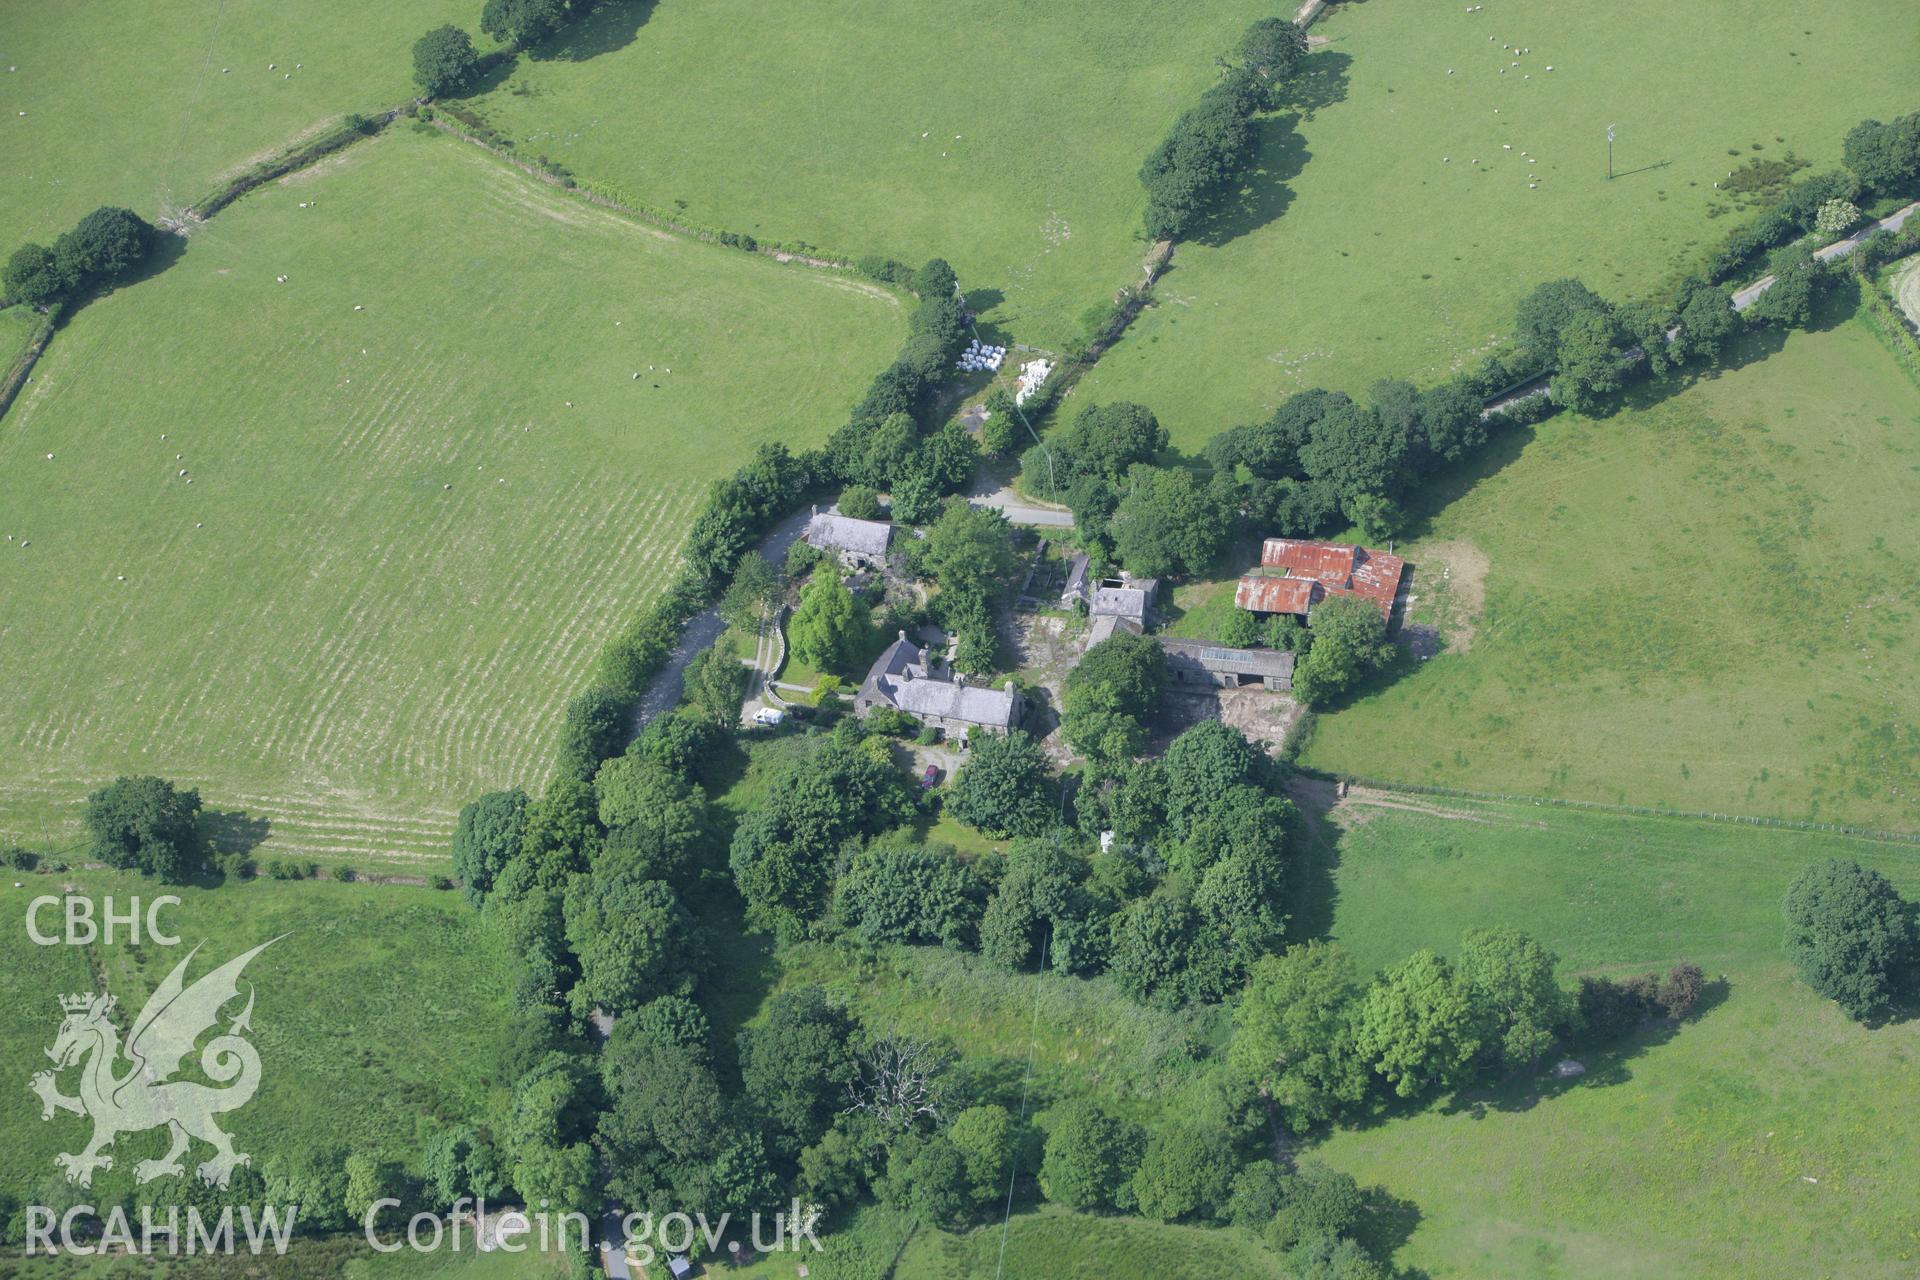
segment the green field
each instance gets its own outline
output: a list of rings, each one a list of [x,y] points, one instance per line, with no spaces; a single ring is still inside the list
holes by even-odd
[[[258,1168],[278,1152],[327,1147],[386,1153],[417,1169],[420,1150],[441,1126],[483,1122],[497,1103],[495,1073],[505,1046],[510,1010],[510,959],[502,940],[454,893],[386,886],[260,881],[215,889],[175,889],[184,902],[161,917],[180,945],[35,946],[24,929],[29,899],[71,887],[97,902],[111,894],[122,911],[130,896],[157,897],[156,885],[133,875],[75,871],[56,875],[10,874],[0,886],[0,915],[11,923],[0,933],[6,1036],[0,1044],[0,1074],[20,1087],[0,1115],[0,1185],[24,1196],[56,1178],[53,1153],[80,1149],[85,1122],[63,1114],[42,1123],[37,1100],[24,1089],[60,1025],[59,995],[97,989],[92,964],[121,1003],[124,1030],[156,986],[196,945],[205,944],[187,971],[189,981],[261,942],[280,938],[249,965],[241,986],[256,991],[251,1038],[262,1060],[261,1083],[254,1100],[221,1123]],[[134,1162],[164,1149],[165,1135],[158,1131],[117,1141],[113,1170],[95,1175],[94,1195],[116,1196],[131,1189]],[[57,908],[40,916],[41,931],[59,934]],[[61,1079],[70,1094],[74,1076]]]
[[[565,197],[422,125],[396,130],[253,194],[195,233],[176,263],[85,308],[59,333],[0,429],[1,643],[17,657],[0,692],[0,835],[63,846],[84,793],[120,772],[157,772],[203,790],[208,806],[270,823],[262,851],[370,866],[442,861],[456,807],[489,786],[542,781],[561,704],[581,687],[604,640],[665,584],[703,488],[769,439],[803,447],[821,440],[896,348],[903,325],[895,297],[855,281],[662,235]]]
[[[465,25],[486,49],[492,43],[477,33],[479,6],[470,0],[420,0],[406,5],[350,0],[324,5],[287,5],[258,0],[92,0],[82,7],[56,0],[11,0],[0,36],[0,119],[9,179],[0,188],[0,253],[27,238],[49,239],[100,203],[123,205],[148,218],[201,197],[217,177],[317,125],[354,110],[370,114],[412,96],[410,43],[426,29],[445,21]]]
[[[1058,347],[1079,335],[1081,314],[1137,279],[1146,244],[1136,238],[1144,199],[1135,173],[1171,122],[1213,80],[1215,63],[1251,21],[1276,9],[1246,0],[1008,1],[986,5],[891,4],[878,0],[808,0],[782,6],[776,21],[749,0],[690,5],[622,0],[595,14],[567,43],[603,53],[523,59],[507,82],[477,104],[484,115],[523,146],[567,163],[583,179],[615,184],[636,199],[702,223],[851,256],[878,252],[917,264],[936,254],[952,261],[964,289],[1000,295],[990,317],[1019,341]]]
[[[1569,1086],[1525,1080],[1327,1140],[1319,1154],[1358,1177],[1418,1204],[1422,1219],[1395,1263],[1444,1278],[1911,1276],[1920,1248],[1920,1215],[1911,1199],[1920,1122],[1907,1102],[1920,1082],[1920,1022],[1865,1029],[1799,984],[1781,950],[1780,902],[1787,882],[1803,865],[1837,855],[1881,868],[1909,896],[1920,887],[1920,847],[1688,820],[1631,818],[1528,805],[1486,806],[1388,796],[1405,809],[1346,803],[1325,828],[1310,920],[1334,902],[1331,933],[1370,970],[1427,945],[1451,954],[1468,927],[1517,923],[1560,953],[1563,983],[1584,972],[1643,973],[1691,957],[1727,989],[1670,1039],[1653,1032],[1610,1053],[1580,1055],[1589,1073]]]
[[[1651,405],[1598,422],[1568,414],[1495,442],[1472,474],[1449,479],[1465,492],[1424,520],[1419,539],[1400,548],[1414,566],[1414,620],[1438,622],[1452,649],[1351,706],[1320,717],[1303,762],[1378,778],[1513,794],[1541,794],[1656,807],[1822,820],[1901,830],[1920,828],[1920,745],[1914,709],[1920,706],[1920,550],[1920,394],[1860,319],[1824,332],[1792,334],[1780,350]]]
[[[1694,261],[1744,215],[1708,216],[1722,197],[1711,185],[1748,159],[1795,156],[1822,167],[1838,160],[1843,134],[1863,117],[1913,109],[1920,30],[1903,0],[1876,0],[1814,13],[1791,6],[1712,0],[1679,9],[1647,0],[1612,5],[1489,6],[1372,0],[1332,6],[1313,31],[1332,43],[1310,60],[1320,79],[1345,86],[1296,127],[1270,126],[1248,204],[1212,242],[1182,243],[1150,309],[1083,382],[1077,395],[1149,404],[1181,448],[1195,448],[1223,427],[1260,418],[1290,393],[1317,385],[1357,392],[1382,376],[1433,382],[1508,335],[1516,301],[1538,282],[1573,274],[1615,299],[1646,292]],[[1619,125],[1615,181],[1605,180],[1607,124]]]

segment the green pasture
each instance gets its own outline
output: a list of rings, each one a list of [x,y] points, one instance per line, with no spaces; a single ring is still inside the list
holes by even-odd
[[[1904,831],[1920,827],[1920,613],[1920,395],[1863,322],[1852,318],[1821,332],[1751,340],[1743,366],[1683,388],[1659,383],[1645,389],[1645,403],[1599,421],[1568,414],[1496,440],[1468,472],[1442,479],[1403,553],[1413,566],[1413,621],[1440,626],[1449,650],[1319,720],[1303,762],[1376,778],[1511,794],[1561,796],[1651,807],[1809,819]]]
[[[1649,973],[1690,957],[1723,985],[1694,1020],[1671,1032],[1650,1032],[1603,1053],[1580,1052],[1586,1075],[1563,1083],[1542,1072],[1325,1140],[1316,1155],[1419,1206],[1420,1221],[1394,1261],[1435,1278],[1910,1276],[1920,1252],[1920,1213],[1911,1198],[1920,1125],[1908,1101],[1920,1083],[1920,1023],[1860,1027],[1799,983],[1781,949],[1781,896],[1796,871],[1825,857],[1851,857],[1885,871],[1908,896],[1920,890],[1920,847],[1721,823],[1621,816],[1531,805],[1482,805],[1389,794],[1391,806],[1349,801],[1324,818],[1303,905],[1309,924],[1324,926],[1370,970],[1426,945],[1453,954],[1466,928],[1509,922],[1532,932],[1559,953],[1564,984],[1584,973]]]
[[[218,178],[322,123],[354,111],[371,114],[411,97],[411,43],[429,28],[448,21],[466,27],[484,50],[493,43],[478,33],[479,5],[472,0],[423,0],[405,5],[356,0],[321,5],[272,3],[267,0],[91,0],[83,6],[56,0],[13,0],[0,27],[0,142],[9,179],[0,186],[0,254],[26,239],[48,240],[100,203],[127,206],[148,219],[201,197]]]
[[[1470,363],[1509,333],[1516,301],[1540,281],[1573,274],[1615,299],[1643,294],[1696,263],[1743,217],[1712,185],[1746,162],[1795,156],[1819,168],[1837,162],[1844,133],[1866,115],[1887,118],[1914,107],[1920,26],[1903,0],[1879,0],[1822,10],[1718,0],[1678,7],[1639,0],[1607,5],[1468,5],[1372,0],[1331,6],[1312,30],[1330,43],[1309,59],[1307,106],[1271,120],[1248,192],[1206,234],[1180,246],[1151,307],[1083,382],[1075,395],[1148,403],[1182,448],[1195,449],[1221,428],[1262,417],[1289,394],[1314,385],[1359,392],[1383,376],[1430,382]],[[1606,180],[1606,126],[1618,125],[1614,180]]]
[[[1249,21],[1277,10],[1248,0],[1138,0],[899,5],[877,0],[800,0],[772,14],[747,0],[692,5],[615,0],[546,50],[538,50],[474,105],[527,152],[547,154],[588,179],[698,223],[847,256],[881,253],[917,265],[933,255],[949,258],[976,306],[1015,340],[1058,348],[1082,335],[1082,314],[1138,280],[1147,245],[1136,237],[1145,199],[1135,176],[1148,151],[1215,76],[1214,59],[1234,45]]]
[[[240,201],[170,251],[175,261],[81,310],[57,336],[0,428],[1,644],[13,655],[0,696],[0,836],[71,848],[84,794],[119,773],[160,773],[201,789],[209,808],[243,817],[265,842],[258,851],[368,867],[441,869],[456,808],[487,787],[542,783],[563,702],[583,687],[602,644],[668,581],[703,489],[772,439],[800,448],[821,441],[899,344],[899,302],[873,285],[663,235],[572,199],[424,126],[405,125]]]
[[[55,1152],[80,1150],[87,1123],[63,1112],[43,1123],[38,1099],[25,1088],[60,1026],[59,995],[98,990],[96,972],[120,1002],[117,1026],[128,1028],[154,989],[197,946],[184,976],[188,983],[254,946],[278,938],[247,966],[241,993],[253,990],[252,1035],[262,1063],[259,1092],[221,1124],[258,1168],[278,1153],[312,1148],[382,1153],[417,1170],[425,1144],[444,1126],[486,1122],[503,1100],[506,1083],[494,1078],[509,1034],[511,962],[503,943],[455,893],[395,886],[259,880],[211,889],[165,887],[136,876],[96,871],[9,873],[0,886],[1,1017],[7,1029],[0,1066],[16,1085],[0,1114],[0,1188],[25,1200],[50,1190]],[[68,889],[93,899],[98,917],[109,894],[119,911],[170,890],[184,900],[160,916],[180,944],[130,943],[121,931],[111,944],[38,946],[24,928],[30,899]],[[107,1205],[132,1192],[134,1163],[164,1150],[165,1134],[157,1131],[117,1140],[112,1170],[96,1173],[91,1194]],[[38,917],[42,933],[61,934],[58,906]],[[63,1091],[73,1094],[75,1075],[62,1075]]]

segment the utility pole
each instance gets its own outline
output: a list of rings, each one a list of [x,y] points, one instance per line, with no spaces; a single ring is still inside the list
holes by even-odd
[[[1606,131],[1607,149],[1607,181],[1613,177],[1613,147],[1615,136],[1616,125],[1609,124]]]

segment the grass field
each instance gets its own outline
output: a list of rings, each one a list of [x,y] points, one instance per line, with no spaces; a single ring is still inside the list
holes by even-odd
[[[317,124],[349,112],[385,109],[412,95],[410,44],[424,31],[446,21],[466,26],[484,49],[492,44],[477,32],[478,9],[468,0],[423,0],[403,6],[358,0],[322,5],[288,5],[259,0],[93,0],[81,7],[55,0],[12,0],[0,38],[0,119],[9,179],[0,189],[0,244],[7,253],[22,239],[48,239],[100,203],[124,205],[150,219],[171,204],[185,205],[204,194],[216,177]]]
[[[1822,820],[1901,830],[1920,828],[1920,652],[1915,601],[1920,598],[1920,394],[1857,317],[1826,331],[1791,335],[1780,350],[1644,408],[1597,422],[1568,414],[1495,443],[1474,474],[1451,478],[1461,495],[1425,519],[1418,539],[1400,548],[1414,566],[1414,620],[1439,624],[1452,649],[1354,705],[1320,717],[1303,762],[1398,781],[1684,809]]]
[[[749,0],[690,5],[624,0],[600,11],[566,41],[585,55],[524,58],[508,81],[478,104],[491,121],[523,145],[697,222],[853,256],[878,252],[916,265],[935,254],[951,260],[965,289],[999,296],[990,318],[1019,341],[1057,347],[1079,335],[1081,314],[1137,279],[1146,245],[1135,237],[1145,200],[1135,175],[1149,150],[1215,76],[1214,64],[1253,19],[1276,10],[1247,0],[1125,0],[1104,4],[1010,0],[986,5],[890,4],[880,0],[806,0],[781,7],[777,23]]]
[[[255,194],[198,231],[172,266],[83,309],[56,338],[0,430],[0,508],[10,540],[0,561],[0,643],[17,656],[0,696],[0,833],[57,845],[74,838],[77,802],[116,772],[157,772],[203,790],[209,806],[270,823],[263,849],[358,865],[439,863],[457,806],[485,787],[542,781],[561,703],[579,689],[604,639],[665,583],[705,483],[734,469],[760,441],[819,442],[896,348],[903,325],[894,297],[850,280],[662,235],[569,199],[440,134],[403,127]]]
[[[1781,950],[1780,902],[1787,882],[1805,864],[1836,855],[1880,867],[1908,896],[1920,890],[1920,847],[1685,820],[1632,818],[1531,806],[1486,806],[1394,798],[1430,812],[1347,803],[1330,815],[1310,919],[1332,906],[1332,934],[1370,970],[1426,945],[1454,954],[1463,930],[1481,924],[1518,923],[1560,953],[1563,983],[1584,972],[1645,973],[1687,956],[1727,983],[1724,994],[1668,1039],[1653,1033],[1606,1055],[1582,1054],[1588,1075],[1568,1085],[1525,1080],[1365,1129],[1338,1133],[1318,1152],[1334,1164],[1419,1205],[1422,1220],[1395,1262],[1443,1278],[1911,1276],[1920,1246],[1920,1216],[1911,1199],[1920,1122],[1905,1101],[1920,1084],[1920,1022],[1861,1028],[1799,984]]]
[[[1382,376],[1433,382],[1509,333],[1515,302],[1540,281],[1573,274],[1616,299],[1646,291],[1696,259],[1743,215],[1708,216],[1723,197],[1711,185],[1748,160],[1795,156],[1821,167],[1837,160],[1845,131],[1864,117],[1912,110],[1920,32],[1903,0],[1876,0],[1831,11],[1718,0],[1678,8],[1645,0],[1609,5],[1433,5],[1414,0],[1331,6],[1313,31],[1332,42],[1308,63],[1332,89],[1298,127],[1272,126],[1247,203],[1208,241],[1182,244],[1151,308],[1084,381],[1076,396],[1148,403],[1182,448],[1196,448],[1221,428],[1260,417],[1291,392],[1317,385],[1358,392]],[[1605,180],[1607,125],[1619,125],[1614,181]]]
[[[0,934],[0,1012],[8,1032],[0,1044],[0,1073],[20,1086],[19,1098],[0,1113],[0,1185],[24,1196],[56,1177],[53,1153],[80,1149],[85,1123],[64,1115],[42,1123],[37,1102],[23,1089],[61,1023],[56,996],[97,989],[92,965],[121,1002],[123,1031],[156,986],[196,945],[205,944],[186,974],[189,982],[260,942],[280,938],[249,965],[241,986],[256,992],[251,1036],[262,1062],[261,1084],[254,1100],[222,1121],[239,1150],[253,1155],[256,1169],[277,1153],[303,1148],[383,1152],[415,1168],[426,1141],[444,1125],[484,1123],[492,1108],[510,1008],[510,959],[503,943],[456,894],[401,887],[260,881],[214,889],[176,889],[183,902],[160,917],[180,945],[35,946],[23,927],[29,899],[71,886],[97,903],[110,894],[121,911],[134,894],[150,901],[158,892],[153,882],[121,874],[76,871],[57,875],[11,875],[0,887],[0,914],[12,923]],[[131,1189],[135,1160],[162,1151],[166,1135],[157,1131],[117,1141],[113,1169],[96,1175],[93,1193],[103,1205]],[[57,908],[40,916],[42,932],[59,933]]]

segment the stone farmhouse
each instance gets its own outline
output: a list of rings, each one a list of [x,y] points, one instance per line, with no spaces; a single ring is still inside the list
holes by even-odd
[[[941,729],[951,736],[968,734],[975,729],[1006,733],[1018,725],[1023,709],[1023,698],[1011,687],[999,689],[973,684],[946,664],[931,661],[928,650],[912,642],[903,630],[873,664],[854,700],[855,715],[863,718],[879,707],[892,707],[915,717],[924,724]]]
[[[1259,687],[1276,691],[1290,691],[1295,655],[1290,651],[1231,648],[1204,641],[1164,637],[1157,637],[1167,659],[1169,676],[1176,685],[1203,685],[1220,688]]]

